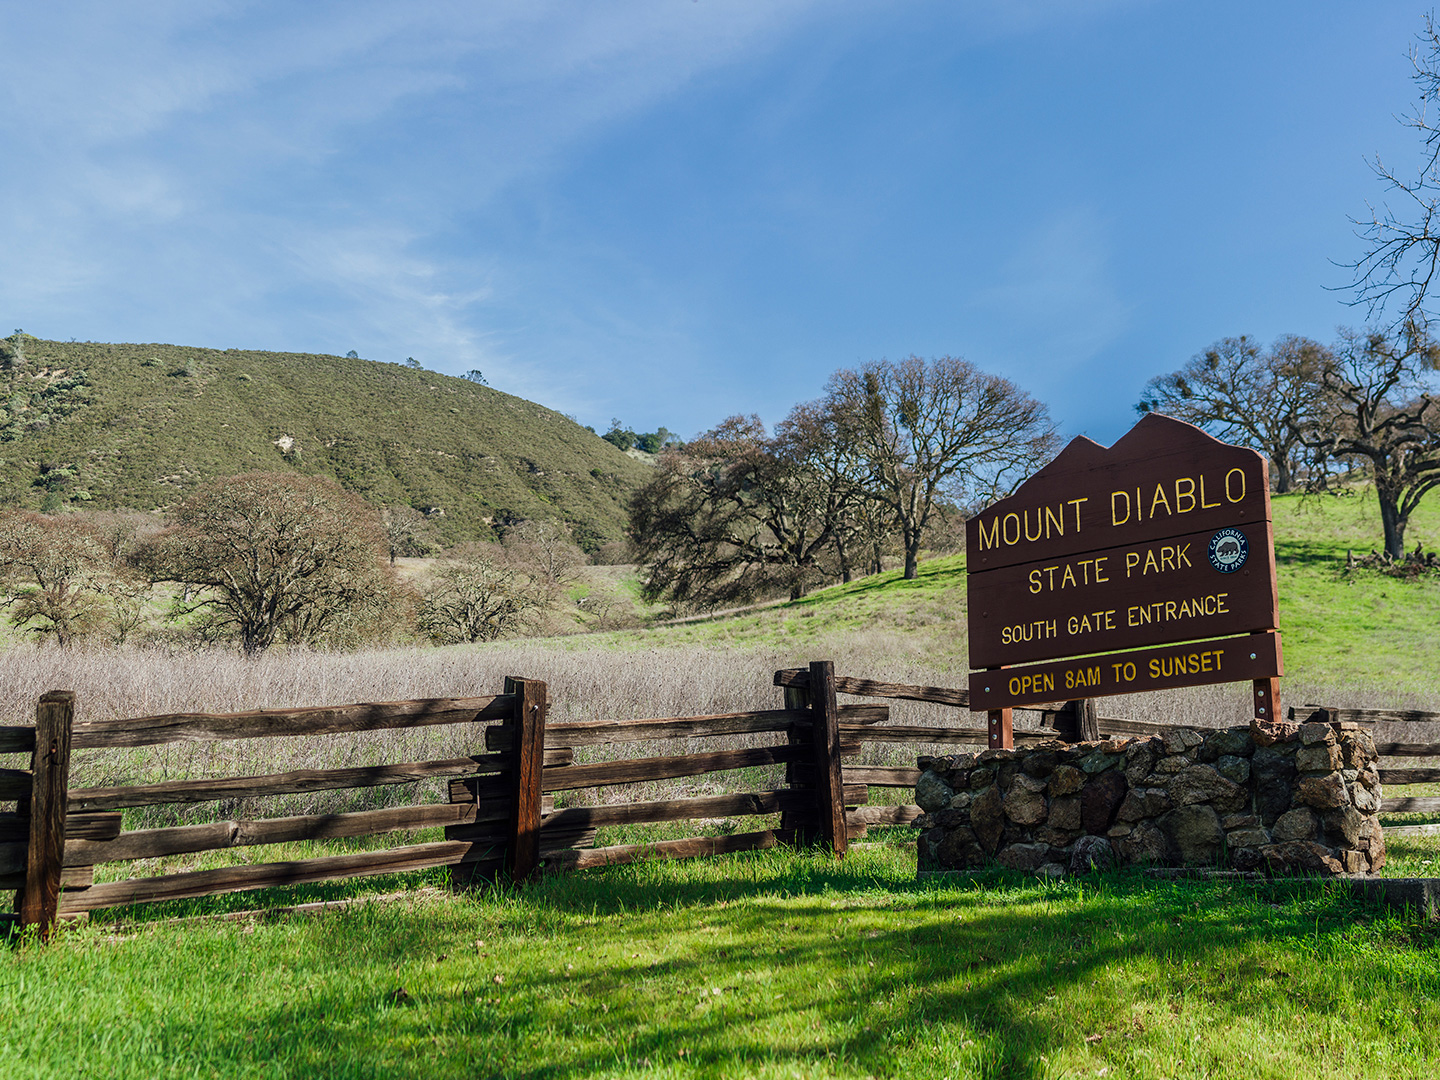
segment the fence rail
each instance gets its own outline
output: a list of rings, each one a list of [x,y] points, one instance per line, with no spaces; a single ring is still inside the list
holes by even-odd
[[[547,689],[543,682],[512,677],[497,695],[220,714],[186,714],[74,723],[74,694],[49,692],[37,703],[36,724],[0,726],[0,753],[31,754],[29,769],[0,768],[0,800],[17,802],[16,811],[0,814],[0,886],[16,888],[18,919],[48,935],[56,921],[103,908],[446,866],[456,888],[493,879],[503,871],[519,881],[541,868],[578,870],[651,858],[688,858],[795,843],[818,843],[841,855],[872,827],[908,824],[922,813],[916,804],[870,805],[871,788],[914,788],[919,769],[857,762],[866,745],[930,747],[988,745],[985,725],[890,725],[888,704],[838,702],[839,696],[929,702],[970,712],[967,690],[836,676],[829,661],[774,673],[784,707],[694,716],[546,723]],[[448,725],[475,725],[475,753],[452,758],[107,787],[69,787],[70,751],[93,748],[143,748],[178,743],[371,732]],[[123,829],[123,810],[447,780],[449,801],[334,813],[219,820],[160,828]],[[369,837],[443,827],[445,840],[309,858],[94,882],[94,867],[262,845]],[[785,783],[738,792],[567,806],[567,794],[722,772],[783,766]],[[1032,724],[1013,733],[1017,744],[1099,730],[1108,736],[1162,733],[1168,726],[1093,715],[1093,707],[1056,702],[1019,710]],[[598,829],[633,825],[777,816],[778,827],[636,844],[595,846]],[[1290,718],[1398,723],[1440,723],[1440,713],[1307,707],[1291,709]],[[577,750],[684,741],[683,752],[576,762]],[[1440,767],[1382,768],[1382,783],[1393,785],[1440,783]],[[1386,758],[1440,758],[1438,744],[1389,742],[1376,747]],[[1386,812],[1440,812],[1440,795],[1384,798]],[[709,740],[735,737],[754,744],[717,748]]]

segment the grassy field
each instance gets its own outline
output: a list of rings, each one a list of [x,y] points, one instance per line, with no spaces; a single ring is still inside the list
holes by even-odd
[[[1405,916],[1360,907],[1335,887],[1155,881],[1132,871],[1050,883],[1016,877],[916,880],[914,847],[895,829],[891,844],[859,847],[843,862],[785,849],[682,863],[646,863],[452,897],[438,873],[248,894],[100,915],[45,947],[18,941],[0,960],[0,1068],[5,1076],[831,1077],[1432,1077],[1440,1051],[1440,931]],[[914,583],[889,573],[762,609],[648,629],[471,647],[334,654],[277,651],[251,663],[218,651],[9,649],[0,671],[0,723],[27,720],[37,694],[56,686],[79,690],[78,718],[494,693],[507,673],[547,680],[556,721],[680,715],[776,706],[773,670],[832,658],[841,674],[962,686],[965,676],[963,559],[929,560]],[[1373,501],[1277,499],[1277,553],[1290,702],[1440,709],[1437,585],[1342,571],[1346,548],[1365,553],[1376,543]],[[365,737],[178,746],[147,754],[84,752],[77,763],[86,784],[419,759],[473,752],[462,729],[430,730]],[[1106,700],[1106,714],[1205,724],[1243,722],[1248,688],[1216,687]],[[406,896],[317,916],[169,924],[164,919],[399,890]],[[1389,876],[1432,876],[1440,862],[1440,838],[1392,839]],[[348,793],[323,793],[280,804],[220,806],[228,815],[332,812],[365,806]],[[296,845],[155,863],[141,873],[323,853],[321,847]],[[939,707],[895,702],[896,723],[968,720]],[[1440,534],[1440,514],[1427,509],[1411,527],[1411,543]],[[442,798],[437,790],[388,789],[378,798]],[[655,797],[659,792],[614,789],[587,798]],[[703,780],[672,782],[674,796],[705,791]],[[730,780],[753,786],[779,778],[758,774]],[[437,838],[397,835],[373,844]]]
[[[465,1077],[549,1078],[622,1077],[1430,1077],[1440,1054],[1440,941],[1433,930],[1353,903],[1333,888],[1154,881],[1129,873],[1052,884],[1017,878],[918,880],[903,848],[860,849],[844,862],[782,850],[690,863],[642,864],[457,898],[434,892],[314,917],[251,922],[85,928],[44,947],[22,945],[0,967],[0,1066],[6,1076]]]

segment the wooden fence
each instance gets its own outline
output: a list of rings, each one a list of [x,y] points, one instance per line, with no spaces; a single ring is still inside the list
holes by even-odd
[[[56,690],[39,699],[35,725],[0,727],[0,753],[30,753],[30,769],[0,769],[0,801],[16,801],[16,811],[0,814],[0,887],[15,888],[19,921],[48,934],[55,921],[109,907],[446,866],[457,888],[504,872],[520,881],[540,868],[583,869],[654,857],[691,857],[795,843],[818,843],[840,855],[872,826],[911,823],[921,812],[915,804],[869,805],[870,788],[914,788],[918,769],[857,763],[866,744],[931,748],[989,744],[987,725],[896,726],[885,704],[838,704],[838,696],[914,700],[969,710],[966,690],[837,677],[825,661],[774,673],[784,696],[782,708],[701,716],[546,724],[547,692],[544,682],[513,677],[496,696],[216,714],[187,714],[73,723],[75,694]],[[478,725],[475,754],[458,758],[101,788],[69,787],[71,750],[376,731],[437,725]],[[450,801],[330,814],[215,821],[194,825],[124,830],[124,809],[409,783],[448,778]],[[343,854],[95,882],[94,866],[264,844],[363,837],[443,826],[445,840]],[[594,805],[555,806],[559,794],[775,765],[785,766],[784,785],[725,794]],[[1167,726],[1096,716],[1091,702],[1070,702],[1021,710],[1034,726],[1014,732],[1016,745],[1047,739],[1161,733]],[[595,848],[596,829],[612,826],[779,814],[778,828]],[[685,739],[683,753],[575,764],[576,749]],[[1440,722],[1440,715],[1309,708],[1291,711],[1291,718]],[[1380,777],[1388,785],[1440,782],[1440,768],[1384,769]],[[1440,757],[1440,744],[1385,743],[1378,747],[1384,757]],[[1440,811],[1440,797],[1385,798],[1387,812]],[[725,737],[729,747],[694,750],[690,744]],[[736,735],[756,745],[734,748]]]

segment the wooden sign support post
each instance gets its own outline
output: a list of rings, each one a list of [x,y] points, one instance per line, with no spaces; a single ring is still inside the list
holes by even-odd
[[[1009,708],[988,710],[988,746],[992,749],[1008,749],[1013,748],[1013,710]]]
[[[1271,721],[1280,719],[1280,706],[1279,679],[1273,677],[1253,680],[1254,708],[1254,715],[1256,719]]]

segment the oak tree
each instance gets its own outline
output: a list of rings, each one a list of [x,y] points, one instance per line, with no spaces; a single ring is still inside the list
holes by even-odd
[[[835,373],[828,384],[827,405],[842,417],[866,465],[866,492],[891,512],[903,546],[906,579],[915,579],[927,530],[946,507],[974,508],[1006,494],[1057,451],[1057,432],[1045,406],[1002,377],[986,373],[959,357],[944,356],[928,361],[913,355],[899,362],[881,361]]]
[[[202,613],[209,633],[236,638],[246,656],[255,656],[280,640],[315,641],[357,609],[382,603],[390,584],[382,563],[387,546],[374,510],[330,480],[291,473],[252,473],[208,483],[172,511],[172,524],[137,556],[155,580],[184,584],[189,599],[176,602],[183,613]]]
[[[1427,493],[1440,484],[1440,400],[1436,399],[1435,371],[1440,364],[1440,346],[1413,322],[1398,331],[1342,331],[1340,340],[1330,352],[1320,378],[1329,406],[1325,422],[1306,438],[1323,463],[1361,462],[1373,479],[1381,516],[1385,550],[1393,559],[1404,556],[1404,533],[1410,517]]]
[[[1176,371],[1156,377],[1147,384],[1136,409],[1139,413],[1159,412],[1197,425],[1219,438],[1255,449],[1270,459],[1277,493],[1289,493],[1301,468],[1306,436],[1326,412],[1320,375],[1330,358],[1326,347],[1307,338],[1291,335],[1280,338],[1266,349],[1246,335],[1221,339]]]

